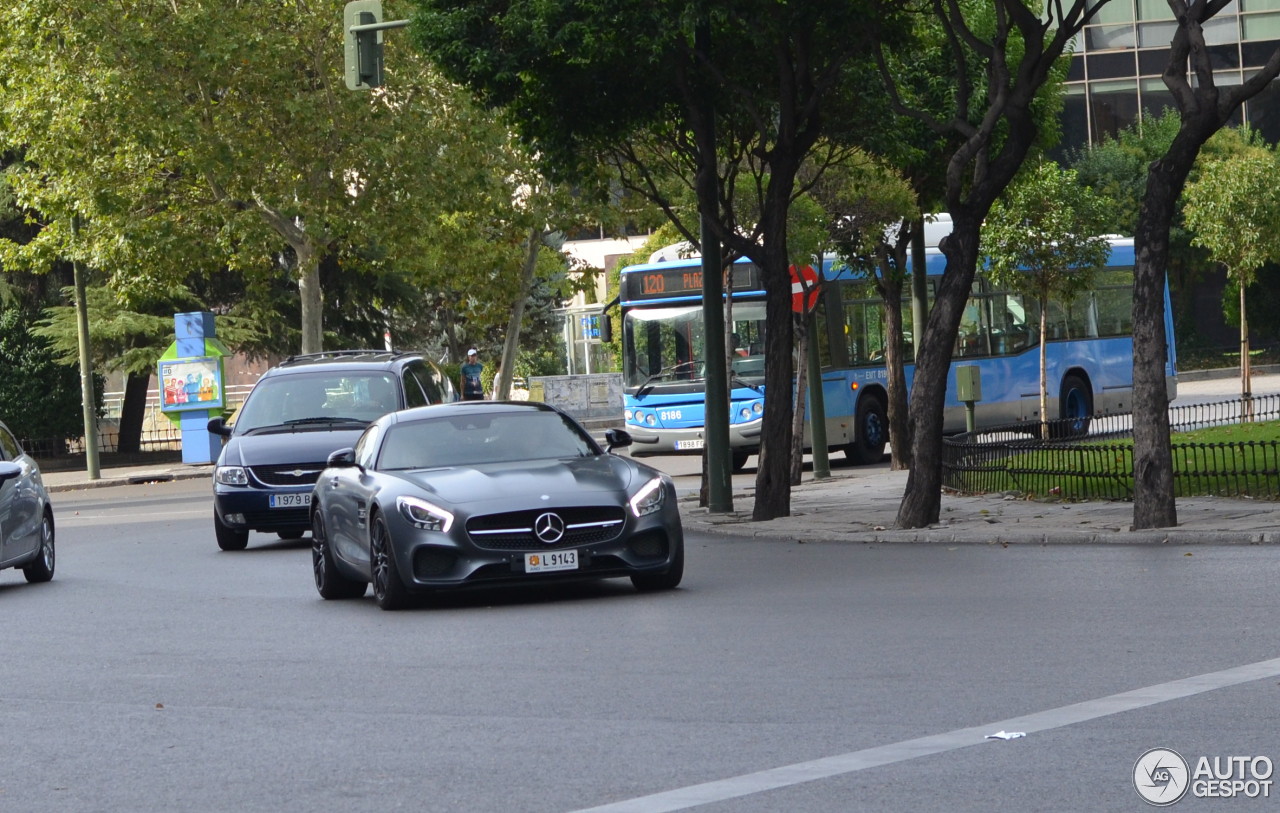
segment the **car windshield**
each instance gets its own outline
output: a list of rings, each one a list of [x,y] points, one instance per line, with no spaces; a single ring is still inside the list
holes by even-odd
[[[704,377],[704,330],[701,305],[676,308],[646,308],[627,311],[624,322],[624,357],[627,388],[701,382]],[[742,383],[762,381],[764,370],[765,305],[761,302],[735,302],[732,306],[727,339],[731,344],[732,372]]]
[[[384,440],[377,468],[384,471],[466,466],[531,460],[588,457],[597,453],[590,440],[577,427],[556,411],[531,410],[499,413],[480,411],[472,413],[396,424],[390,427]]]
[[[289,374],[267,377],[260,381],[235,417],[235,431],[241,434],[259,429],[279,427],[298,427],[312,424],[322,427],[333,422],[368,423],[399,408],[395,380],[390,374],[382,372],[317,372]]]

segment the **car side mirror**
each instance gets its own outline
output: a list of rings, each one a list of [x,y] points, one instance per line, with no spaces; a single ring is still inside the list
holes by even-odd
[[[0,462],[0,484],[21,476],[23,470],[21,466],[12,462]]]
[[[327,459],[327,467],[340,468],[351,467],[355,465],[354,448],[348,447],[336,451],[330,454]]]
[[[207,430],[212,434],[224,437],[229,437],[232,433],[232,428],[226,425],[223,418],[219,416],[209,419],[207,426]]]
[[[626,430],[612,428],[607,430],[605,434],[606,444],[606,452],[611,452],[616,448],[624,448],[632,444],[632,438]]]

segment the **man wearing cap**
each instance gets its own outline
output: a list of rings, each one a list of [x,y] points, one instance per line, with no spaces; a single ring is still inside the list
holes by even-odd
[[[462,401],[477,401],[485,399],[481,377],[483,367],[478,361],[478,352],[474,347],[467,351],[466,361],[461,367]]]

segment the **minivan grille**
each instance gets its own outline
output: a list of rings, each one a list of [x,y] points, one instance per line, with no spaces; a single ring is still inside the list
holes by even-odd
[[[322,471],[326,468],[326,463],[256,466],[250,467],[253,477],[264,485],[273,486],[298,486],[313,485],[317,482]]]

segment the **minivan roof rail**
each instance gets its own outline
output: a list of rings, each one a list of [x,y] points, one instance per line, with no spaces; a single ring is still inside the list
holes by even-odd
[[[317,353],[291,355],[281,362],[281,366],[298,362],[328,359],[353,358],[360,357],[382,357],[391,360],[415,354],[409,351],[391,350],[357,349],[341,350],[325,351]]]

